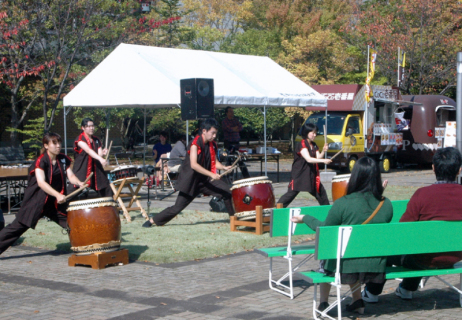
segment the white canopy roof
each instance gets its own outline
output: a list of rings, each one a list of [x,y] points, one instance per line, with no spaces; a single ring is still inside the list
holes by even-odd
[[[64,99],[64,106],[87,107],[142,107],[157,108],[177,106],[180,104],[180,79],[195,78],[214,78],[215,107],[231,106],[237,107],[252,106],[271,106],[275,107],[300,106],[327,107],[327,99],[269,58],[265,57],[192,50],[163,48],[137,45],[121,44],[70,92]]]

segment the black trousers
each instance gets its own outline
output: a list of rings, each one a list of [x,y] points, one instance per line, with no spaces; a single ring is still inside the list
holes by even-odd
[[[113,197],[114,194],[110,186],[107,187],[99,190],[94,190],[98,193],[99,197]],[[79,187],[80,186],[75,186],[71,184],[70,183],[67,187],[67,194],[69,194],[78,189]],[[76,198],[80,195],[77,195],[70,199],[71,201],[75,201],[79,200]]]
[[[153,217],[155,224],[159,226],[165,225],[184,209],[201,193],[218,197],[223,198],[226,207],[228,212],[229,216],[234,216],[234,208],[232,204],[232,196],[228,186],[226,183],[220,180],[212,181],[208,181],[204,183],[199,185],[199,189],[195,190],[193,197],[180,191],[176,200],[175,205],[167,208],[162,211]]]
[[[20,237],[23,234],[30,228],[23,224],[16,219],[12,223],[8,225],[0,231],[0,254],[1,254],[17,241]],[[45,207],[43,211],[43,216],[47,216],[51,220],[58,224],[63,228],[67,228],[67,216],[61,214],[57,212],[55,208],[49,208]]]
[[[398,266],[402,266],[406,268],[420,270],[424,269],[428,269],[428,267],[423,266],[417,263],[414,259],[412,255],[399,255],[397,256],[389,256],[387,259],[387,266],[391,266],[394,265]],[[404,278],[400,286],[405,289],[411,291],[417,291],[418,288],[421,281],[422,277],[415,277],[413,278]],[[366,286],[367,290],[372,294],[377,295],[381,294],[386,281],[382,283],[367,283]],[[444,266],[449,268],[453,266]]]
[[[277,203],[282,203],[284,208],[286,208],[295,198],[299,193],[300,191],[291,190],[289,189],[278,201]],[[315,192],[310,192],[311,195],[316,198],[316,199],[320,205],[330,205],[327,195],[326,191],[322,184],[320,186],[320,191],[319,193]]]

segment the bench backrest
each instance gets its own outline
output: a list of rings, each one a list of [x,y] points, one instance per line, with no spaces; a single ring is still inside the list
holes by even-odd
[[[316,235],[316,244],[315,255],[316,259],[336,259],[339,231],[340,227],[346,227],[351,228],[351,233],[348,240],[344,235],[343,240],[344,251],[343,258],[355,258],[412,254],[433,253],[457,251],[462,251],[462,221],[422,221],[416,222],[359,225],[349,226],[338,226],[318,227]]]
[[[271,217],[270,237],[284,236],[288,236],[290,208],[285,208],[283,209],[273,209]],[[301,215],[309,214],[310,215],[321,221],[325,220],[330,209],[331,209],[332,205],[327,205],[325,206],[319,206],[301,207]],[[398,222],[405,211],[409,200],[398,200],[392,201],[393,211],[393,217],[392,222]],[[293,235],[307,235],[314,234],[317,232],[311,229],[305,224],[298,224]]]

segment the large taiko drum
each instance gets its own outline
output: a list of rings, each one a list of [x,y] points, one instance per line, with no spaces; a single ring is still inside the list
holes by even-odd
[[[116,167],[116,168],[111,171],[110,171],[112,178],[112,180],[120,180],[126,178],[136,178],[137,176],[137,171],[138,171],[136,166],[127,165],[123,165],[123,166]]]
[[[347,189],[351,174],[347,174],[343,175],[339,175],[335,176],[332,180],[332,195],[333,201],[334,201],[346,195]]]
[[[275,200],[272,183],[267,176],[263,176],[261,177],[250,178],[238,180],[233,182],[233,186],[231,187],[233,203],[237,218],[242,219],[250,219],[255,218],[255,212],[256,206],[261,206],[265,209],[275,208]],[[268,210],[263,210],[266,215]]]
[[[68,214],[69,236],[72,250],[78,254],[90,254],[93,252],[107,252],[119,250],[121,241],[121,224],[118,211],[117,206],[112,197],[106,197],[87,200],[75,201],[70,203],[67,210]]]

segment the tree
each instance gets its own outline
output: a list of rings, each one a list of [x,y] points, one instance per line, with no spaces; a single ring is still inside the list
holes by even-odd
[[[406,67],[405,80],[401,85],[401,90],[407,93],[421,94],[442,93],[455,85],[455,62],[456,54],[460,47],[462,37],[460,25],[462,21],[460,1],[454,0],[418,0],[404,1],[400,0],[380,1],[368,1],[358,7],[357,23],[352,25],[347,30],[366,43],[375,47],[378,52],[378,60],[379,72],[385,76],[390,84],[396,84],[397,78],[397,59],[398,47],[406,52]]]
[[[81,78],[95,65],[92,56],[103,51],[107,52],[123,41],[129,42],[139,34],[172,22],[174,18],[159,22],[139,17],[139,3],[134,0],[119,2],[111,0],[60,0],[45,2],[34,0],[12,0],[0,2],[0,26],[3,36],[0,42],[1,61],[0,76],[2,80],[8,87],[12,111],[11,128],[16,129],[23,123],[30,108],[40,106],[43,110],[45,131],[49,130],[54,118],[56,109],[62,98],[75,84]],[[16,130],[13,130],[10,136],[12,145],[17,144]],[[48,117],[48,110],[52,111]]]
[[[184,18],[185,24],[190,28],[191,34],[186,44],[190,47],[196,49],[220,51],[222,45],[225,41],[242,32],[242,24],[246,17],[249,13],[249,9],[252,5],[252,1],[246,0],[184,0],[183,3],[185,9],[189,10],[190,14]]]
[[[152,118],[148,126],[148,130],[151,132],[156,132],[165,131],[169,133],[169,138],[172,139],[175,135],[182,134],[186,134],[186,122],[181,119],[181,108],[164,108],[162,109],[154,109],[151,114]],[[189,129],[191,133],[195,129],[197,125],[197,121],[189,121]]]
[[[178,18],[168,24],[161,26],[157,31],[157,35],[155,38],[155,42],[156,46],[173,48],[179,46],[186,38],[189,31],[188,29],[181,25],[181,22],[179,18],[181,18],[189,14],[191,12],[188,10],[182,10],[181,0],[161,0],[156,6],[154,11],[157,13],[161,20],[168,19],[172,17]]]

